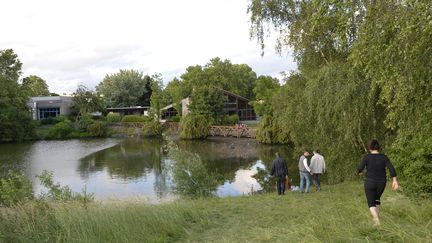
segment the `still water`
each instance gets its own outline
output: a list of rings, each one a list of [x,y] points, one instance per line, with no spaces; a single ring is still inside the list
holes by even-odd
[[[164,141],[156,139],[138,139],[134,138],[120,139],[110,139],[69,140],[63,141],[39,141],[30,143],[12,144],[0,144],[0,172],[4,175],[8,169],[22,170],[32,182],[36,193],[44,191],[35,176],[46,170],[52,171],[54,175],[54,181],[58,182],[63,186],[68,185],[73,191],[81,192],[84,187],[89,193],[93,193],[96,199],[124,199],[143,198],[151,202],[167,201],[175,198],[171,190],[173,183],[170,173],[169,167],[173,162],[164,151]],[[287,146],[273,146],[258,144],[255,140],[228,138],[214,138],[203,141],[177,141],[180,150],[196,153],[200,156],[206,168],[210,172],[216,173],[223,179],[216,192],[218,196],[237,196],[260,190],[260,186],[252,176],[256,173],[257,167],[264,168],[269,168],[275,152],[279,152],[288,162],[290,174],[297,181],[296,157]]]

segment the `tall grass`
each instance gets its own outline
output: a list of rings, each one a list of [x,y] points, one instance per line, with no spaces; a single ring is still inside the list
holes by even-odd
[[[86,206],[76,203],[66,203],[50,204],[39,202],[33,202],[11,208],[0,208],[0,242],[172,242],[176,241],[181,242],[432,242],[432,205],[430,201],[419,201],[413,202],[401,195],[393,192],[388,187],[382,199],[381,227],[373,227],[364,196],[361,182],[355,182],[323,187],[320,193],[301,194],[296,192],[289,192],[284,196],[269,194],[241,197],[188,200],[158,205],[150,205],[142,203],[93,203]]]

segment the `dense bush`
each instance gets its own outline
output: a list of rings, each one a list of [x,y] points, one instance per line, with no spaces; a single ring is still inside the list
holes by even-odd
[[[162,135],[162,127],[160,123],[160,122],[153,120],[151,121],[146,121],[144,124],[143,131],[143,135],[147,137],[151,137],[160,136]]]
[[[90,125],[95,121],[92,118],[91,114],[87,113],[84,113],[79,117],[75,123],[77,128],[80,132],[85,132],[89,126]]]
[[[48,138],[55,139],[62,139],[66,138],[69,134],[73,132],[74,130],[72,123],[68,120],[65,120],[65,121],[57,123],[48,133]]]
[[[183,139],[197,139],[206,138],[208,135],[209,129],[212,124],[212,119],[204,115],[189,113],[189,114],[182,118],[180,125],[181,132],[179,136]]]
[[[231,116],[225,115],[222,120],[222,125],[234,125],[238,123],[239,121],[239,116],[236,114],[232,115],[229,115]]]
[[[121,115],[119,113],[109,112],[106,117],[106,121],[109,123],[116,123],[121,121]]]
[[[40,120],[40,124],[43,125],[49,125],[56,124],[57,122],[57,120],[56,119],[52,117],[50,117]]]
[[[14,172],[10,170],[5,178],[0,179],[0,205],[10,206],[26,200],[29,200],[33,198],[33,190],[31,182],[27,178],[23,173]]]
[[[136,115],[127,115],[122,118],[121,122],[144,122],[149,120],[150,119],[144,116]]]
[[[106,135],[106,127],[104,123],[100,121],[95,121],[87,127],[87,132],[93,137],[102,137]]]

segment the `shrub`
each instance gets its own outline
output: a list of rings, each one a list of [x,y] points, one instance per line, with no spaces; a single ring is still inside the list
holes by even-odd
[[[56,118],[50,117],[40,120],[40,124],[43,125],[49,125],[56,124],[57,122]]]
[[[67,137],[68,135],[74,131],[72,124],[69,120],[65,120],[65,121],[57,123],[48,133],[48,137],[54,139],[63,139]]]
[[[0,179],[0,204],[7,206],[11,206],[23,201],[33,199],[33,190],[31,182],[27,178],[23,173],[19,173],[10,170],[5,178]]]
[[[88,126],[92,124],[94,122],[90,114],[88,113],[84,113],[76,122],[77,129],[81,132],[85,132],[86,131]]]
[[[104,123],[100,121],[95,121],[95,122],[91,124],[87,127],[87,131],[91,136],[96,137],[102,137],[106,135],[106,128]]]
[[[144,117],[145,116],[135,115],[127,115],[122,118],[121,122],[143,122],[148,121],[148,118]]]
[[[175,162],[171,167],[174,182],[173,191],[181,196],[188,198],[196,198],[213,196],[215,193],[219,184],[217,174],[208,172],[201,159],[197,154],[179,150],[177,146],[171,141],[169,143],[169,155]]]
[[[143,131],[143,135],[147,137],[153,137],[162,135],[162,127],[160,123],[157,121],[153,120],[151,121],[146,121],[144,124]]]
[[[179,115],[177,115],[172,117],[169,119],[169,120],[173,122],[180,122],[181,118]]]
[[[212,124],[212,119],[204,115],[190,113],[185,117],[183,118],[180,124],[181,131],[180,136],[183,139],[193,139],[206,138],[208,135],[209,129]]]
[[[76,193],[71,190],[69,186],[61,187],[59,183],[54,183],[53,176],[53,172],[48,171],[44,170],[41,174],[36,176],[40,181],[42,185],[48,189],[48,191],[41,194],[41,198],[56,201],[60,201],[77,200],[85,203],[89,202],[93,200],[93,194],[87,194],[85,188],[82,193]]]
[[[418,134],[419,135],[412,136],[410,140],[406,139],[396,141],[392,146],[392,152],[390,155],[397,170],[398,176],[403,182],[402,184],[407,194],[432,198],[432,138],[426,135]]]
[[[119,113],[109,112],[106,117],[106,121],[109,123],[116,123],[121,121],[122,119],[121,120],[121,115]]]
[[[235,115],[225,116],[223,117],[222,124],[225,125],[234,125],[238,123],[239,121],[239,116],[237,114],[233,114]]]

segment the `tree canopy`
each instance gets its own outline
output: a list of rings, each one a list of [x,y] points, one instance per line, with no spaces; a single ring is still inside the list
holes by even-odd
[[[272,29],[280,33],[276,47],[279,52],[292,47],[299,70],[286,76],[284,85],[272,95],[257,136],[263,142],[284,143],[288,140],[294,143],[299,150],[319,146],[329,161],[329,182],[337,182],[349,178],[361,155],[367,152],[366,145],[367,141],[373,138],[379,139],[395,164],[401,177],[405,180],[407,192],[432,196],[432,169],[429,165],[432,152],[432,145],[430,120],[432,120],[432,71],[431,67],[432,51],[430,44],[432,33],[432,3],[426,0],[390,1],[317,1],[272,1],[252,0],[249,6],[252,36],[264,47],[266,34]]]
[[[26,93],[22,91],[18,81],[21,74],[21,70],[22,64],[12,49],[8,49],[4,50],[0,50],[0,119],[0,141],[11,141],[20,140],[31,137],[34,130],[26,104],[28,97]]]
[[[150,98],[152,94],[151,85],[152,77],[145,75],[141,72],[134,70],[121,70],[117,73],[113,74],[107,74],[104,79],[97,87],[97,91],[103,95],[105,102],[108,107],[118,107],[141,106],[150,106]]]
[[[22,82],[22,89],[26,92],[28,96],[32,97],[39,96],[50,96],[50,93],[48,89],[48,86],[45,81],[41,78],[35,75],[31,75],[29,76],[24,78]]]

